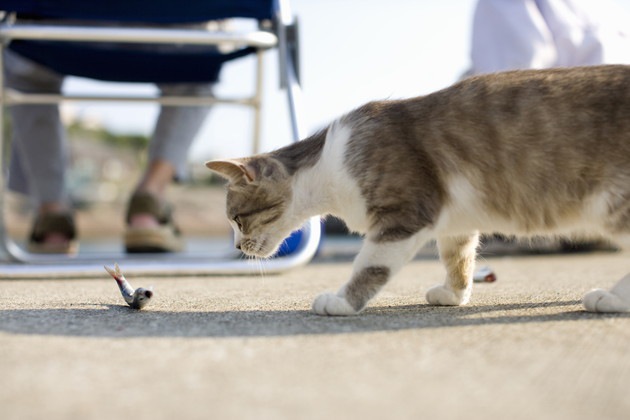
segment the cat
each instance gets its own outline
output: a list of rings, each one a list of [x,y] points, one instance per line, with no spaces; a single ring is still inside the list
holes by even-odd
[[[353,315],[359,313],[397,271],[430,239],[436,239],[440,258],[447,271],[445,283],[429,289],[425,297],[431,305],[464,305],[470,300],[479,233],[499,233],[526,237],[598,234],[620,239],[630,236],[630,66],[615,65],[560,69],[512,71],[468,78],[435,93],[410,99],[373,101],[350,112],[311,137],[269,153],[241,159],[207,161],[206,166],[227,180],[227,215],[234,230],[236,247],[249,255],[265,258],[272,256],[285,238],[311,216],[332,214],[344,220],[351,230],[365,235],[362,247],[354,262],[351,279],[336,293],[325,293],[314,299],[313,312],[323,315]],[[597,289],[585,295],[583,303],[587,311],[602,312],[630,311],[630,274],[609,291]]]

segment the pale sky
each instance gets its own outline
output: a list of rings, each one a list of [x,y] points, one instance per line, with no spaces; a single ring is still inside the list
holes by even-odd
[[[320,128],[338,116],[368,101],[375,99],[410,97],[428,93],[453,84],[468,67],[472,16],[476,0],[372,0],[292,0],[293,11],[299,17],[302,55],[301,59],[305,125],[311,131]],[[250,153],[251,111],[229,106],[213,108],[190,153],[191,160],[202,162],[210,158],[243,156]],[[267,52],[265,64],[266,72],[262,139],[263,149],[268,150],[290,142],[285,93],[278,88],[276,52]],[[150,133],[157,113],[155,105],[126,105],[121,107],[109,106],[80,107],[80,112],[98,118],[110,129],[121,132]],[[225,66],[217,90],[219,94],[231,95],[246,92],[253,87],[253,60],[244,59]],[[86,91],[121,89],[141,92],[152,91],[153,86],[105,85],[78,79],[70,79],[66,86],[70,90]],[[630,0],[618,0],[626,9],[630,10]]]

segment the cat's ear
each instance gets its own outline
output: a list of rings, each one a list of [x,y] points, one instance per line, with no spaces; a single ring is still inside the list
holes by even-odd
[[[205,165],[211,170],[222,177],[233,183],[237,183],[243,181],[250,183],[257,179],[253,168],[249,167],[245,161],[236,159],[232,159],[230,160],[222,160],[208,161]]]

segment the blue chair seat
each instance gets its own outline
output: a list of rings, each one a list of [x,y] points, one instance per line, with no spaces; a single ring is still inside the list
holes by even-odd
[[[165,49],[151,49],[126,45],[122,48],[113,48],[108,44],[102,44],[41,41],[13,41],[8,48],[13,51],[61,74],[115,82],[162,83],[193,83],[216,82],[222,65],[227,61],[242,57],[254,52],[255,48],[244,48],[228,54],[221,54],[213,47],[188,47]]]
[[[8,10],[17,13],[23,17],[27,17],[39,19],[66,19],[148,23],[184,23],[201,22],[209,20],[241,17],[261,20],[273,18],[273,13],[277,8],[276,0],[240,0],[236,1],[214,0],[188,0],[175,2],[171,0],[137,0],[115,1],[57,0],[0,0],[0,10]]]
[[[118,82],[193,83],[216,82],[222,65],[228,61],[245,56],[255,51],[255,48],[243,48],[224,55],[213,47],[192,46],[152,49],[135,43],[113,48],[111,44],[28,40],[15,40],[10,43],[9,49],[61,74]],[[272,18],[277,7],[276,0],[240,0],[236,2],[220,0],[189,0],[178,2],[171,0],[131,0],[110,2],[106,1],[62,0],[0,0],[0,10],[9,10],[16,13],[19,19],[39,21],[44,20],[119,22],[150,24],[188,24],[235,17],[263,20]]]

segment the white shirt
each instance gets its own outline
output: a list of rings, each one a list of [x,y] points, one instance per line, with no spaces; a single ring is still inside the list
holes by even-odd
[[[471,74],[487,73],[515,69],[559,67],[619,63],[630,63],[630,30],[626,30],[623,26],[630,28],[627,13],[613,2],[585,0],[479,0],[474,14],[471,55],[472,61]]]

